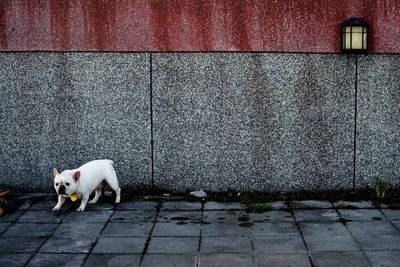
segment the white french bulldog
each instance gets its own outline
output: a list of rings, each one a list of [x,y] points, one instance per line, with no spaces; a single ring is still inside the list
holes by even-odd
[[[95,190],[95,196],[89,203],[94,205],[102,194],[102,187],[105,181],[116,193],[116,199],[115,203],[119,203],[121,191],[113,165],[113,161],[109,160],[95,160],[89,162],[74,170],[66,170],[59,174],[56,168],[53,168],[54,186],[58,195],[58,203],[52,210],[57,212],[61,208],[67,197],[76,198],[78,196],[83,199],[77,211],[84,211],[91,193]]]

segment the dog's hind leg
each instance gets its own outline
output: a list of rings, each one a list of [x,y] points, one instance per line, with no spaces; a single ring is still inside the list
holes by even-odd
[[[111,176],[105,179],[110,187],[114,190],[116,194],[116,198],[115,203],[120,203],[121,187],[120,189],[118,181],[117,179],[116,172],[113,170],[112,169]]]
[[[95,195],[93,199],[90,202],[89,200],[89,204],[95,204],[98,200],[99,198],[102,194],[102,183],[96,188],[95,193]]]
[[[119,186],[117,181],[114,183],[108,183],[110,187],[114,190],[116,194],[116,198],[115,203],[120,203],[121,188]]]

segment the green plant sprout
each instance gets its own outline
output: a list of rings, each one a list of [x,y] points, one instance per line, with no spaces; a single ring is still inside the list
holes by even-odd
[[[388,187],[388,183],[385,181],[379,176],[377,176],[375,182],[375,187],[376,197],[379,199],[384,199],[387,193]]]
[[[269,203],[254,203],[254,202],[250,193],[249,188],[247,185],[242,185],[240,193],[240,203],[246,207],[246,211],[249,212],[255,212],[260,213],[271,209],[271,205]],[[266,202],[266,199],[262,199],[265,201],[263,202]]]

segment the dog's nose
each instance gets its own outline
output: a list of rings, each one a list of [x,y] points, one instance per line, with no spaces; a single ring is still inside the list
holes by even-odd
[[[60,185],[58,192],[58,194],[65,194],[65,186],[64,185]]]

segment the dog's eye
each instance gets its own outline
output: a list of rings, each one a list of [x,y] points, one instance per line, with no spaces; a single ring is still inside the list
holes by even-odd
[[[70,184],[71,183],[66,183],[66,186],[69,186]]]
[[[60,183],[55,183],[56,186],[60,185],[58,184]]]

